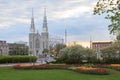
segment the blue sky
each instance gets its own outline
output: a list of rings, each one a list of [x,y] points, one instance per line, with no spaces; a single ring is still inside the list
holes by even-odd
[[[5,40],[8,42],[24,41],[28,42],[28,38],[30,25],[31,15],[32,8],[34,8],[35,25],[40,34],[42,30],[43,17],[44,7],[48,8],[47,9],[47,15],[49,32],[50,34],[59,35],[64,37],[65,28],[67,30],[68,40],[69,41],[78,41],[80,40],[85,41],[89,41],[91,35],[93,41],[111,40],[112,38],[113,40],[112,35],[109,35],[108,26],[110,22],[109,21],[104,19],[104,15],[99,16],[97,15],[93,15],[93,9],[95,5],[98,0],[0,0],[0,40]]]

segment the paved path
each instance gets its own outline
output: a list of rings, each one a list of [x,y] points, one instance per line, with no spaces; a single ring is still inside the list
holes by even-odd
[[[0,67],[9,66],[13,66],[19,64],[34,64],[32,63],[13,63],[9,64],[0,64]],[[37,65],[37,64],[41,64],[39,63],[33,63]]]
[[[46,61],[49,62],[54,61],[56,60],[49,56],[51,55],[48,55],[48,57],[44,58],[42,58],[38,59],[36,63],[34,63],[35,64],[37,65],[42,64],[46,64],[45,60]],[[32,64],[33,64],[33,63],[9,63],[7,64],[0,64],[0,67],[7,66],[13,66],[17,64],[27,64],[25,65],[29,64],[27,65]]]

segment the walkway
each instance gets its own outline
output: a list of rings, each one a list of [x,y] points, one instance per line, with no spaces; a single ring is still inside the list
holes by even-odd
[[[33,64],[34,63],[8,63],[10,64],[0,64],[0,67],[9,66],[13,66],[19,64],[25,64],[25,65],[29,64]],[[41,63],[35,63],[34,64],[38,65]]]

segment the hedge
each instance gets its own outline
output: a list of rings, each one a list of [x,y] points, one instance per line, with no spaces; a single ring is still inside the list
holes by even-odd
[[[0,63],[19,63],[32,62],[36,62],[37,58],[34,56],[0,56]]]

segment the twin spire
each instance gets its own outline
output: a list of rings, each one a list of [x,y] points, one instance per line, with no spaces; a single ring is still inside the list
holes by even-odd
[[[43,32],[48,32],[47,22],[46,9],[45,7],[44,9],[44,13],[43,26]]]
[[[32,12],[31,23],[30,32],[33,33],[35,33],[35,29],[34,18],[33,10],[32,8]]]
[[[42,29],[43,27],[43,32],[48,32],[47,22],[46,9],[45,7],[44,10],[44,15],[43,22],[43,26]],[[32,8],[32,12],[31,23],[30,32],[33,33],[37,32],[36,31],[34,21],[34,12]]]

